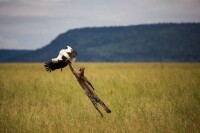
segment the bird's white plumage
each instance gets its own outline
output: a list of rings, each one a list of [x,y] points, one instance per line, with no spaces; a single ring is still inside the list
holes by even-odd
[[[64,56],[65,57],[72,62],[75,62],[76,58],[72,58],[72,60],[68,54],[69,53],[70,53],[74,50],[69,46],[67,46],[66,49],[62,49],[59,53],[59,55],[55,58],[52,59],[53,64],[54,63],[58,63],[56,62],[63,60],[62,57]]]

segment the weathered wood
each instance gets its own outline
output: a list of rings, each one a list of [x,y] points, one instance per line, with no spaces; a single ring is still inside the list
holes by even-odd
[[[97,103],[98,103],[105,109],[107,113],[111,113],[111,110],[105,105],[103,101],[99,98],[98,97],[94,92],[94,88],[89,80],[84,76],[84,72],[85,68],[79,68],[78,73],[72,66],[70,62],[69,65],[70,69],[76,78],[80,85],[83,89],[85,92],[85,93],[88,97],[96,109],[100,114],[103,118],[103,115],[99,109],[98,108]]]

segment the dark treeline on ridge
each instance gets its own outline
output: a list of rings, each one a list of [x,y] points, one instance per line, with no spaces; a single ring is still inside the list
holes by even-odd
[[[78,61],[93,62],[200,62],[200,23],[184,23],[178,24],[170,23],[168,24],[155,24],[141,25],[129,26],[107,27],[99,27],[83,28],[70,30],[57,36],[51,43],[41,48],[34,51],[28,51],[27,53],[21,54],[18,56],[12,56],[9,58],[2,60],[2,57],[0,57],[0,61],[15,62],[43,62],[48,61],[52,58],[57,56],[59,50],[65,48],[66,45],[69,45],[76,49],[78,53]]]

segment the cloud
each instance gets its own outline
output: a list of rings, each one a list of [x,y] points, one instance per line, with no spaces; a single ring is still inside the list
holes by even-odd
[[[0,15],[5,16],[34,16],[32,17],[39,16],[57,16],[61,16],[64,14],[60,11],[63,11],[64,7],[65,7],[66,3],[70,2],[70,0],[10,0],[6,1],[2,0],[0,2]]]
[[[15,39],[9,38],[7,38],[0,36],[0,47],[4,49],[11,49],[16,48],[16,45],[20,50],[21,46],[17,43],[19,42]]]
[[[148,23],[171,22],[200,22],[200,0],[0,0],[0,31],[1,41],[0,48],[5,47],[1,44],[11,44],[7,47],[20,48],[31,48],[35,49],[44,46],[57,36],[57,35],[70,29],[83,27],[90,26],[101,26],[124,25],[143,24]]]

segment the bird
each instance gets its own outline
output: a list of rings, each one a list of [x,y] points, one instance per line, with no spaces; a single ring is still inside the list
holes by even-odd
[[[51,72],[57,69],[61,69],[62,72],[62,68],[66,67],[69,63],[69,62],[72,63],[76,61],[76,58],[78,54],[77,54],[76,50],[72,49],[70,46],[66,46],[65,49],[60,50],[59,55],[55,58],[51,59],[51,61],[47,62],[44,63],[44,66],[47,72]]]

